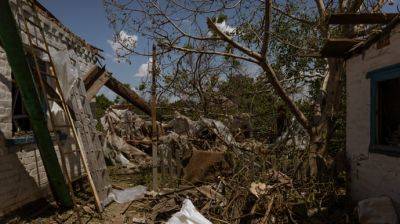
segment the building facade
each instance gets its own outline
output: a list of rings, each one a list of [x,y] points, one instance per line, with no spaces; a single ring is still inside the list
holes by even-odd
[[[369,46],[348,58],[346,62],[346,83],[347,99],[346,145],[347,155],[351,165],[351,179],[352,197],[356,201],[371,197],[386,195],[393,199],[398,210],[400,202],[400,118],[400,25],[395,25],[389,30],[385,30],[371,42]]]
[[[0,44],[0,184],[0,217],[8,213],[40,198],[50,196],[50,191],[46,174],[40,156],[40,154],[34,140],[28,118],[24,110],[18,88],[13,80],[13,75],[8,63],[6,55]],[[70,62],[76,69],[77,76],[83,76],[93,67],[98,64],[99,54],[99,49],[88,44],[62,25],[60,21],[41,5],[37,2],[37,7],[39,14],[40,23],[44,30],[45,36],[50,48],[50,52],[68,52],[72,53],[69,58]],[[83,167],[80,160],[80,156],[76,153],[72,153],[66,156],[67,172],[71,173],[72,179],[78,179],[83,172]],[[70,133],[65,133],[64,137],[60,137],[57,133],[52,133],[54,138],[61,138],[61,144],[68,145],[72,150],[75,146],[69,145]],[[18,23],[22,27],[22,18],[17,9],[15,0],[11,0],[10,2]],[[25,44],[28,44],[27,32],[22,31],[21,36]],[[23,10],[26,16],[33,18],[32,13],[28,10]],[[45,59],[42,66],[46,67]],[[28,29],[34,29],[32,26]],[[56,149],[59,156],[58,148]]]

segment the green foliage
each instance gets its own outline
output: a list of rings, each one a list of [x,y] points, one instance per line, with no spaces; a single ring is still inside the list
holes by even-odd
[[[144,82],[140,83],[138,90],[139,88],[139,91],[144,91],[146,88],[146,84],[147,83]]]
[[[104,116],[106,109],[114,103],[108,99],[104,94],[99,94],[101,95],[96,96],[95,111],[95,118],[98,119],[99,119]]]
[[[95,110],[94,113],[95,119],[97,119],[99,121],[96,127],[98,130],[102,130],[102,128],[100,122],[100,118],[104,116],[105,112],[107,109],[109,107],[114,103],[108,99],[104,94],[99,94],[101,95],[96,96]]]
[[[227,15],[223,14],[220,14],[218,15],[214,17],[213,16],[211,20],[215,22],[216,23],[221,23],[227,20],[228,16],[227,18]]]
[[[257,78],[255,79],[248,76],[238,74],[229,76],[228,79],[220,84],[219,93],[220,94],[227,98],[237,106],[231,109],[228,114],[241,114],[246,113],[250,115],[252,124],[256,137],[269,138],[275,134],[276,130],[276,110],[281,103],[279,99],[272,93],[262,78]]]

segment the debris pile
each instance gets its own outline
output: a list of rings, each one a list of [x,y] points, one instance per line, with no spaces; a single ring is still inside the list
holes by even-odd
[[[169,168],[168,158],[172,158],[178,184],[171,189],[165,184],[161,191],[147,196],[148,200],[146,218],[149,222],[170,222],[175,213],[182,215],[184,208],[180,211],[182,204],[190,207],[187,198],[191,201],[200,214],[213,223],[299,223],[313,220],[317,223],[324,223],[332,218],[340,223],[346,223],[349,218],[344,211],[339,212],[340,203],[346,196],[344,188],[338,187],[335,180],[328,179],[318,182],[308,178],[304,171],[303,162],[306,151],[302,150],[297,151],[292,149],[296,145],[278,144],[272,145],[249,138],[236,138],[231,134],[230,129],[221,122],[213,119],[204,118],[194,121],[183,115],[176,113],[175,118],[166,124],[158,124],[163,133],[159,136],[159,150],[166,155],[171,151],[170,157],[166,156],[162,163]],[[131,146],[148,156],[152,156],[149,149],[151,145],[149,124],[132,114],[130,120],[137,122],[130,125],[134,138],[120,137]],[[116,128],[113,133],[126,133],[122,125],[114,122]],[[129,158],[130,162],[137,160],[134,153],[130,153],[134,158]],[[105,131],[110,132],[110,126],[104,125]]]
[[[234,224],[247,223],[351,223],[356,218],[352,212],[346,194],[346,186],[339,185],[345,181],[327,178],[319,180],[312,179],[305,173],[304,162],[306,151],[298,148],[294,142],[299,142],[297,138],[292,141],[279,141],[274,144],[269,144],[238,135],[237,139],[231,132],[230,125],[216,120],[204,118],[194,121],[183,115],[177,113],[171,121],[159,125],[160,131],[158,150],[165,156],[159,164],[165,166],[168,175],[161,178],[161,188],[157,191],[146,190],[151,186],[151,127],[148,122],[128,110],[110,108],[102,119],[103,128],[107,134],[104,139],[107,159],[116,166],[109,167],[114,189],[109,196],[109,204],[101,215],[93,212],[94,208],[89,208],[83,200],[78,206],[82,221],[101,223],[158,223],[181,224],[226,223]],[[66,223],[78,223],[77,216],[67,213],[60,216],[52,216],[43,221],[62,220]],[[368,210],[368,206],[361,206],[360,215],[365,219],[372,219]],[[290,139],[293,133],[286,133],[285,138]],[[130,121],[129,125],[123,123]]]
[[[108,163],[112,165],[116,165],[119,164],[129,168],[134,168],[139,170],[139,167],[148,166],[150,163],[151,159],[146,150],[151,146],[146,146],[144,151],[128,143],[133,139],[136,139],[137,141],[148,142],[150,143],[148,127],[148,123],[127,109],[117,109],[109,108],[105,116],[101,118],[101,123],[106,134],[104,139],[103,150]]]

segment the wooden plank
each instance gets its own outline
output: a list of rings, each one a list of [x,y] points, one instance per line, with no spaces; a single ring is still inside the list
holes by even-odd
[[[324,57],[341,57],[356,45],[363,41],[359,40],[351,39],[346,39],[342,38],[344,39],[329,39],[326,41],[324,46],[321,51],[321,55]]]
[[[104,85],[107,87],[118,95],[122,97],[130,103],[131,103],[138,108],[144,112],[149,115],[151,115],[151,111],[150,107],[145,100],[144,100],[134,91],[123,84],[113,77],[110,77],[106,84]]]
[[[393,20],[397,14],[398,13],[374,13],[362,14],[350,13],[348,14],[332,14],[328,19],[328,23],[332,25],[339,25],[358,24],[386,24]]]
[[[155,66],[156,62],[156,49],[154,44],[153,47],[153,53],[152,74],[152,81],[151,94],[152,98],[151,103],[151,107],[152,129],[152,146],[153,172],[153,189],[154,191],[158,191],[159,186],[158,179],[159,178],[158,171],[159,162],[158,153],[158,144],[157,140],[158,140],[157,116],[156,105],[157,107],[156,85],[156,80],[157,74]]]
[[[89,101],[86,100],[86,92],[84,84],[82,80],[79,80],[73,88],[73,95],[72,102],[73,108],[76,114],[76,123],[78,136],[78,142],[81,153],[83,159],[83,163],[87,171],[90,183],[92,187],[98,207],[99,211],[102,211],[104,207],[104,201],[107,197],[111,186],[109,182],[109,179],[102,149],[97,133],[96,129],[92,127],[94,120],[91,110],[89,106]]]
[[[100,67],[96,65],[97,66],[93,66],[83,77],[83,80],[89,79],[87,78],[93,75],[93,73],[97,73],[97,72],[100,68]]]
[[[139,109],[146,113],[146,114],[151,115],[151,111],[150,107],[145,100],[142,99],[136,92],[131,89],[127,87],[122,83],[118,81],[118,80],[111,76],[111,73],[107,72],[109,75],[107,82],[104,85],[117,94],[135,106]],[[98,68],[94,68],[86,74],[84,78],[85,88],[87,90],[89,90],[93,85],[96,81],[103,73],[101,73],[103,68],[96,67]],[[101,86],[102,82],[99,82],[97,87],[95,88],[101,88]]]
[[[391,33],[394,28],[400,23],[400,14],[398,14],[389,24],[385,26],[381,32],[370,35],[367,39],[367,40],[362,43],[360,43],[357,47],[353,48],[348,52],[346,53],[345,58],[349,58],[357,54],[359,54],[369,48],[375,43],[384,38]]]
[[[93,84],[86,90],[86,100],[90,102],[92,98],[93,99],[96,96],[99,91],[109,79],[111,76],[109,73],[104,71],[100,76],[99,78],[95,80]]]
[[[87,73],[86,73],[84,77],[83,77],[85,89],[88,90],[93,84],[96,80],[97,79],[105,72],[105,67],[100,68],[99,66],[95,66]]]

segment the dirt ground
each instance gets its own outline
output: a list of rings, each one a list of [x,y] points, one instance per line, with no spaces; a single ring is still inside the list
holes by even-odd
[[[113,202],[107,206],[102,213],[95,212],[95,205],[93,199],[88,191],[88,186],[85,182],[76,184],[75,184],[74,188],[78,191],[75,193],[77,205],[76,209],[64,211],[59,211],[54,203],[43,200],[38,201],[6,217],[2,221],[0,218],[0,223],[8,223],[12,224],[17,223],[25,223],[40,224],[45,223],[58,224],[63,223],[67,224],[80,223],[90,224],[105,223],[146,223],[144,218],[152,212],[148,210],[151,198],[147,197],[143,199],[129,203],[120,204]],[[138,173],[124,168],[116,167],[109,167],[111,181],[114,188],[123,188],[123,189],[140,185],[149,185],[150,177],[150,172],[142,172]]]

